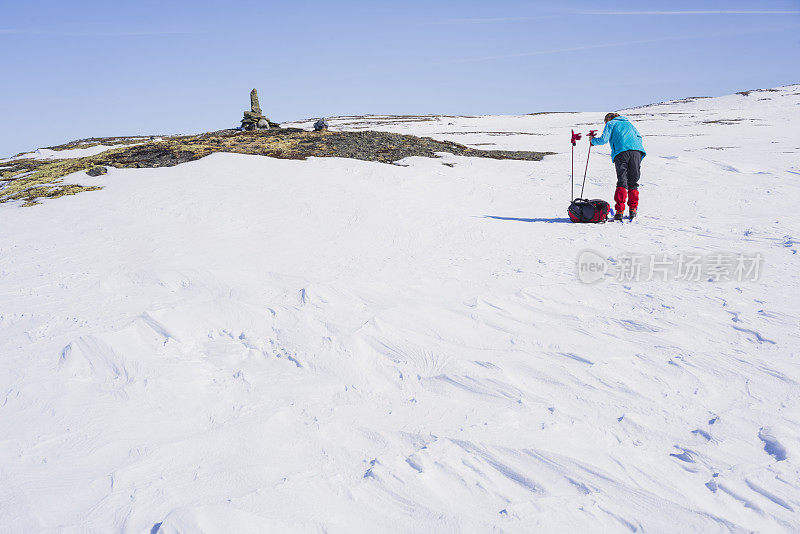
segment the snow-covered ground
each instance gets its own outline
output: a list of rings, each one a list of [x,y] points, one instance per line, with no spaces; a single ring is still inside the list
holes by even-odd
[[[411,158],[394,165],[339,159],[283,160],[223,153],[168,169],[115,169],[96,179],[76,175],[75,181],[105,188],[32,206],[0,205],[0,532],[248,532],[797,532],[800,528],[800,280],[798,255],[800,181],[800,85],[771,91],[661,104],[625,112],[646,137],[639,219],[633,222],[575,226],[566,220],[569,191],[569,131],[601,128],[604,112],[501,117],[345,118],[331,120],[332,129],[369,127],[448,139],[483,148],[558,151],[539,163],[444,156],[440,159]],[[586,194],[610,200],[615,180],[607,145],[592,150]],[[587,249],[609,269],[604,279],[589,286],[578,281],[576,260]],[[651,270],[653,257],[664,264],[696,256],[706,263],[700,277]],[[757,262],[759,273],[711,271],[719,252]],[[582,174],[587,144],[576,151],[576,172]],[[640,275],[627,268],[642,260]]]
[[[119,148],[119,146],[107,145],[100,144],[85,148],[80,148],[57,150],[42,148],[36,150],[32,152],[20,154],[10,158],[0,159],[0,163],[3,163],[20,159],[32,159],[43,160],[80,158],[89,156],[93,156],[114,148]]]

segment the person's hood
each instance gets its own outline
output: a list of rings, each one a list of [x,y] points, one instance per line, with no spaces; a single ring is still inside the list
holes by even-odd
[[[629,122],[627,118],[623,116],[618,116],[611,120],[619,120],[627,122]]]

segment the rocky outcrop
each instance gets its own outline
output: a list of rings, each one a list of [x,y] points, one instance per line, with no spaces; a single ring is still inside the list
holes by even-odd
[[[96,177],[107,174],[107,168],[103,166],[96,166],[86,171],[86,174],[92,177]]]
[[[284,159],[304,159],[308,157],[336,157],[390,163],[412,156],[435,158],[440,153],[472,157],[537,161],[550,152],[480,150],[449,141],[440,141],[425,137],[378,131],[345,131],[310,132],[297,128],[255,128],[253,132],[232,129],[187,136],[164,136],[147,142],[144,138],[113,138],[117,147],[92,156],[52,160],[38,159],[14,159],[0,165],[0,202],[22,200],[26,206],[36,204],[40,198],[54,198],[99,189],[99,186],[86,186],[60,183],[63,177],[79,171],[95,176],[110,168],[143,168],[168,167],[195,160],[216,152],[224,152],[267,156]],[[110,138],[99,138],[92,141],[108,144]],[[53,148],[60,149],[66,146],[75,146],[75,142]]]

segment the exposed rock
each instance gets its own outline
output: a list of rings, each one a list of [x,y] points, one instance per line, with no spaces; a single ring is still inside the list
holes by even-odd
[[[18,159],[0,165],[0,203],[22,199],[26,205],[35,204],[39,198],[51,198],[96,189],[100,187],[60,183],[61,178],[76,172],[104,172],[106,167],[129,168],[168,167],[199,159],[213,153],[221,152],[260,155],[276,158],[301,160],[310,157],[339,157],[386,163],[392,163],[409,156],[436,157],[438,153],[448,153],[460,156],[537,161],[550,152],[523,152],[474,149],[451,141],[438,141],[431,138],[377,131],[330,131],[322,135],[297,128],[270,128],[244,132],[237,129],[223,130],[188,136],[160,137],[153,141],[147,141],[147,137],[125,138],[114,138],[121,148],[86,157],[55,160],[33,159]],[[54,148],[59,149],[77,144],[73,142]]]
[[[253,88],[250,94],[251,107],[251,111],[260,115],[262,114],[262,110],[261,110],[257,93],[257,89]]]
[[[372,131],[342,132],[334,131],[322,136],[296,128],[282,128],[248,132],[224,131],[167,139],[158,143],[147,143],[133,146],[123,151],[107,154],[104,163],[120,167],[164,167],[198,159],[214,152],[227,152],[262,155],[284,159],[304,159],[308,157],[341,157],[389,163],[411,156],[436,157],[438,153],[448,153],[460,156],[537,161],[550,152],[507,151],[475,149],[449,141],[438,141],[431,138],[396,133]],[[95,160],[102,159],[100,154]]]
[[[121,167],[146,168],[168,167],[191,161],[198,159],[198,155],[193,151],[189,150],[185,150],[179,145],[163,143],[149,143],[142,145],[138,145],[132,148],[138,148],[132,151],[129,150],[113,154],[109,154],[108,159],[110,164]]]
[[[108,171],[107,171],[106,167],[101,166],[97,166],[90,169],[86,171],[86,174],[93,177],[97,177],[98,176],[107,174]]]
[[[327,120],[324,118],[319,118],[315,123],[313,127],[315,132],[316,131],[328,130],[329,126]]]

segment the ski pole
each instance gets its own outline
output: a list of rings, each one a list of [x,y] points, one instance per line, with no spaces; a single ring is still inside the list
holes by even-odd
[[[589,157],[591,152],[591,139],[596,135],[596,130],[590,130],[588,137],[590,138],[589,145],[589,149],[587,153],[587,160],[584,175],[580,198],[583,198],[583,194],[585,186],[585,182],[588,170]]]
[[[579,133],[575,134],[574,130],[571,130],[571,143],[572,147],[571,160],[571,182],[570,203],[573,199],[572,195],[574,194],[574,149],[576,145],[576,141],[581,139],[581,134]]]

